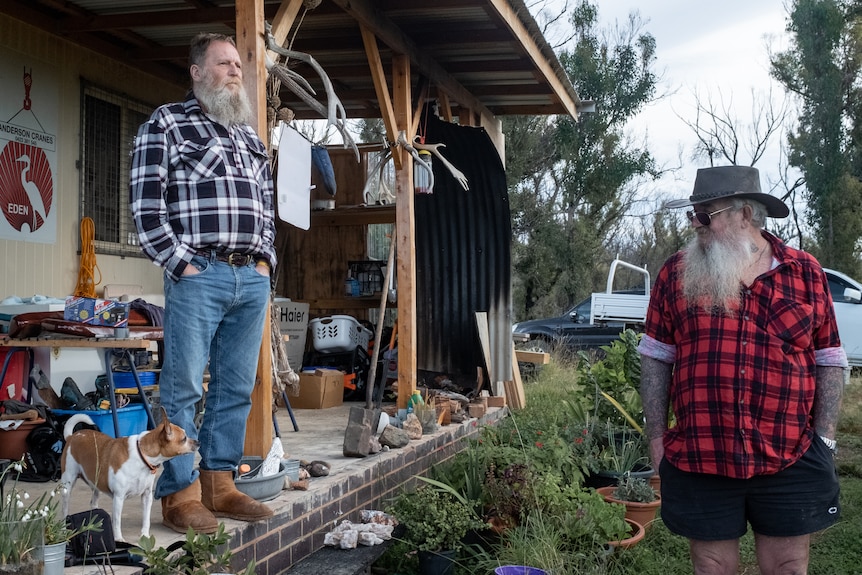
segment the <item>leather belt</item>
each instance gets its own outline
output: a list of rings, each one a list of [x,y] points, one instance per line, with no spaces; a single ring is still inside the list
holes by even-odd
[[[235,252],[227,253],[223,253],[215,252],[215,258],[219,261],[225,262],[230,265],[240,267],[248,265],[252,260],[252,255]]]
[[[211,254],[215,257],[216,260],[227,263],[232,266],[241,267],[245,266],[251,263],[253,259],[253,255],[236,252],[226,252],[215,250],[198,250],[195,252],[202,256],[206,257]]]

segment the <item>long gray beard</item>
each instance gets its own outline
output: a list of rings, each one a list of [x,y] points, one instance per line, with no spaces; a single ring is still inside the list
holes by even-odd
[[[210,86],[208,81],[202,85],[196,87],[195,95],[208,114],[225,126],[229,126],[252,123],[252,115],[251,106],[244,87],[234,94],[225,87],[215,89]]]
[[[717,310],[731,316],[739,309],[741,302],[741,284],[753,259],[749,241],[744,239],[724,238],[714,237],[712,243],[703,247],[696,235],[686,248],[683,258],[683,292],[686,299],[690,304],[697,305],[708,311]]]

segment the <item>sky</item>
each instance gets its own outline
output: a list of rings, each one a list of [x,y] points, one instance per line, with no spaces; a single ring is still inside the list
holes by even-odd
[[[726,103],[732,102],[732,109],[742,125],[750,125],[752,116],[751,101],[752,88],[764,98],[772,84],[773,100],[782,101],[784,90],[769,77],[767,44],[777,52],[787,47],[785,0],[725,0],[721,2],[708,2],[701,0],[596,0],[600,25],[602,30],[627,23],[629,13],[637,9],[644,23],[643,30],[652,34],[656,40],[657,57],[654,69],[662,78],[658,92],[668,96],[648,106],[629,124],[628,131],[639,140],[645,132],[651,149],[660,166],[683,166],[675,174],[666,176],[655,185],[652,195],[665,195],[669,198],[689,196],[697,168],[706,166],[706,160],[691,160],[696,140],[694,133],[679,116],[693,120],[695,109],[695,90],[703,97],[709,93],[717,98],[720,89]],[[757,163],[764,189],[778,179],[779,141],[776,137],[766,156]],[[741,160],[747,163],[750,157],[746,154]]]

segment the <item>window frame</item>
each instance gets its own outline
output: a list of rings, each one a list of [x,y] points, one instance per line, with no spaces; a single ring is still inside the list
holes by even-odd
[[[96,230],[92,248],[98,254],[143,258],[129,206],[129,171],[135,136],[140,125],[148,119],[156,106],[136,99],[128,95],[82,79],[80,103],[79,168],[79,222],[88,217],[93,220]],[[104,117],[94,117],[98,114],[91,110],[91,104],[106,108],[116,106],[117,116],[116,122]],[[79,254],[82,250],[83,238],[79,236]],[[100,138],[90,137],[94,133],[101,134]],[[111,144],[117,147],[116,151],[110,148]],[[103,173],[95,176],[101,168]],[[110,165],[115,160],[116,165]]]

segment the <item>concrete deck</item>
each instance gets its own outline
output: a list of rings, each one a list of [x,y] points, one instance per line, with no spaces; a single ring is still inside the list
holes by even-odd
[[[257,563],[257,575],[277,575],[323,546],[323,536],[344,518],[357,521],[360,509],[378,509],[414,475],[423,473],[434,464],[447,459],[462,449],[464,438],[475,436],[483,425],[495,422],[507,413],[506,408],[490,408],[484,417],[441,427],[434,433],[411,442],[405,448],[386,451],[363,458],[347,458],[341,453],[350,407],[365,405],[361,403],[346,403],[341,406],[320,410],[294,409],[299,431],[294,431],[287,410],[281,408],[276,416],[286,459],[323,460],[330,464],[332,472],[328,476],[310,479],[308,491],[286,489],[268,503],[275,515],[267,521],[250,523],[224,519],[227,530],[232,533],[233,571],[238,572],[253,558]],[[122,526],[125,539],[133,544],[139,540],[141,521],[141,504],[139,498],[125,501]],[[152,509],[151,532],[161,547],[185,537],[161,525],[161,506],[156,500]],[[89,509],[90,492],[80,480],[71,494],[70,514]],[[99,566],[77,566],[65,569],[65,575],[96,575],[104,572]],[[53,488],[56,484],[23,483],[32,494]],[[114,567],[115,575],[131,575],[139,572],[138,568]],[[110,511],[110,497],[101,495],[99,506]]]

